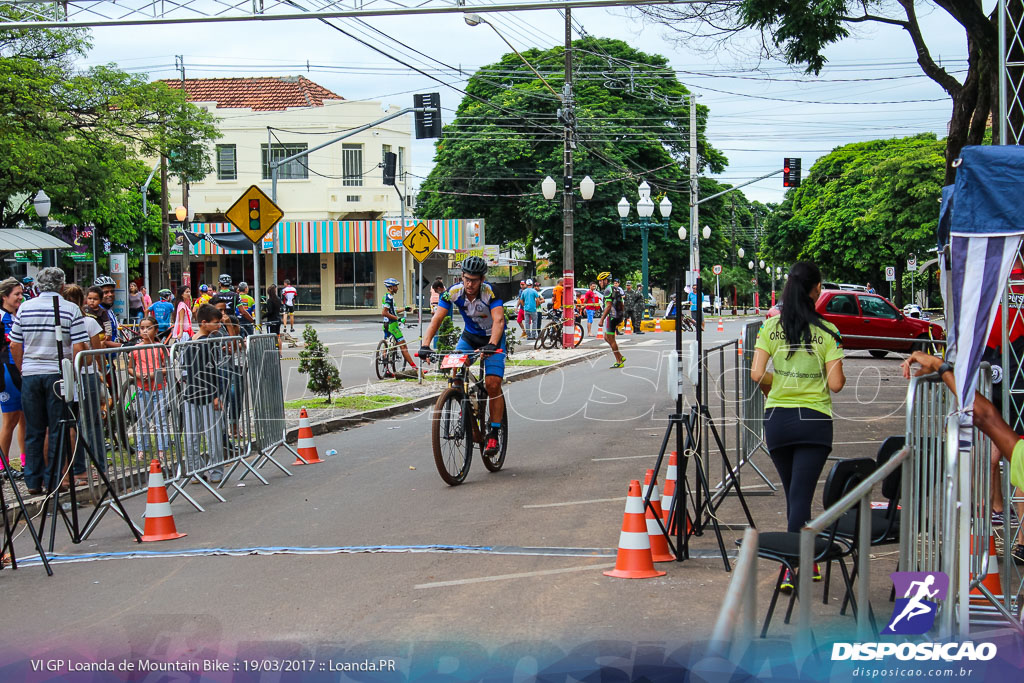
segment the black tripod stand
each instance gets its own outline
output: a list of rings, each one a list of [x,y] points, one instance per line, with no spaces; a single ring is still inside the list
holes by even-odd
[[[50,532],[48,548],[52,554],[54,548],[57,516],[62,518],[73,543],[80,543],[83,539],[78,514],[77,490],[73,482],[74,441],[71,437],[71,431],[76,425],[76,421],[68,404],[73,374],[70,370],[70,361],[64,359],[63,346],[63,328],[60,315],[59,296],[53,298],[57,358],[61,360],[61,367],[65,370],[62,389],[59,393],[61,401],[61,416],[56,437],[52,433],[50,438],[57,438],[54,463],[52,461],[47,487],[51,497],[48,506],[44,505],[39,526],[39,535],[44,536],[49,506],[54,519]],[[87,522],[85,528],[89,529],[93,521],[103,510],[102,504],[109,495],[137,542],[142,543],[141,535],[128,515],[105,473],[105,463],[100,462],[79,427],[78,432],[80,446],[84,448],[102,483],[103,492]],[[70,480],[68,487],[70,514],[61,503],[61,483],[66,473]]]
[[[749,525],[755,527],[742,491],[737,482],[723,442],[712,420],[703,395],[703,371],[699,367],[696,388],[696,402],[685,415],[683,411],[682,390],[678,385],[676,392],[676,409],[669,419],[655,466],[655,472],[659,473],[670,440],[674,433],[676,453],[684,459],[680,463],[675,495],[668,513],[669,524],[667,528],[659,518],[658,523],[678,561],[689,559],[689,540],[692,535],[701,536],[709,521],[714,530],[719,549],[726,571],[732,571],[716,512],[723,498],[716,504],[712,499],[706,467],[701,458],[705,427],[710,431],[726,466],[730,486],[734,486]],[[677,376],[681,378],[683,370],[681,314],[682,300],[682,282],[676,279],[675,349],[679,372]],[[703,321],[701,281],[698,276],[696,288],[697,302],[697,352],[698,364],[702,361],[702,329]],[[688,474],[690,460],[694,463],[696,486],[691,491]],[[649,506],[653,487],[647,491],[644,501],[645,508]],[[693,457],[685,457],[686,453],[692,453]],[[692,503],[692,519],[689,511]]]
[[[18,515],[13,522],[10,520],[2,484],[0,484],[0,511],[3,517],[3,542],[0,546],[0,557],[6,556],[10,562],[12,569],[17,569],[17,561],[14,546],[14,532],[19,517],[23,517],[28,531],[33,541],[48,575],[52,577],[53,573],[39,537],[36,532],[11,472],[9,461],[4,453],[0,450],[0,462],[4,466],[3,473],[13,492],[19,509]],[[0,569],[3,569],[4,562],[0,559]]]

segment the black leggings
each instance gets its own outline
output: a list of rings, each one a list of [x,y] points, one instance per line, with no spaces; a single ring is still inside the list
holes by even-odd
[[[770,451],[770,456],[781,478],[786,496],[788,521],[787,528],[788,532],[799,532],[805,523],[811,519],[811,503],[815,493],[818,480],[832,447],[813,444],[796,444],[776,448]]]

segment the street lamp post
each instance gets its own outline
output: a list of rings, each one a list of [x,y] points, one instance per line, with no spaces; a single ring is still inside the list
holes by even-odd
[[[45,234],[47,231],[48,216],[51,208],[51,201],[41,188],[33,200],[33,206],[42,223],[42,230]],[[56,265],[56,252],[52,250],[42,250],[42,263],[43,267],[50,267]]]
[[[182,274],[180,286],[190,286],[190,276],[188,272],[189,264],[189,253],[190,243],[185,234],[194,216],[193,210],[184,206],[180,206],[175,209],[175,215],[181,224],[182,236]]]
[[[733,316],[737,315],[738,299],[738,289],[734,283],[733,290]],[[741,246],[737,251],[737,256],[741,263],[741,261],[745,254],[744,250]]]
[[[571,232],[567,231],[564,236],[563,273],[563,348],[572,349],[575,345],[575,296],[574,273]],[[563,207],[567,207],[566,211],[570,216],[574,210],[575,197],[571,187],[572,177],[567,177],[563,187]],[[580,194],[584,201],[589,201],[593,197],[596,185],[589,175],[582,179],[579,186]],[[557,183],[548,175],[541,183],[542,195],[548,200],[553,200],[557,191]]]
[[[623,235],[625,239],[627,228],[639,229],[642,237],[642,294],[645,306],[649,295],[648,230],[653,227],[661,227],[666,237],[668,233],[669,221],[673,205],[666,195],[658,205],[663,220],[652,218],[655,206],[654,202],[650,196],[650,187],[646,181],[638,187],[639,199],[635,207],[639,218],[638,222],[630,222],[628,218],[630,210],[630,204],[626,198],[622,197],[617,205]]]
[[[753,289],[752,296],[752,305],[756,314],[757,310],[757,283],[756,272],[754,268],[755,265],[753,261],[748,261],[748,268],[751,272],[753,277],[752,278]]]

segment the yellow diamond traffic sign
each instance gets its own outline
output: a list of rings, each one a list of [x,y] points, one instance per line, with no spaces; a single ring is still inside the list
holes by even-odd
[[[253,185],[237,200],[225,214],[227,219],[254,243],[258,242],[284,216],[282,211],[258,186]]]
[[[422,262],[436,249],[439,244],[438,238],[427,228],[426,224],[421,222],[406,236],[402,243],[410,252],[417,261]]]

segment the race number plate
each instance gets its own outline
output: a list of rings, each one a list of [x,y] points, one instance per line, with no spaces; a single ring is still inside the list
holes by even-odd
[[[467,354],[449,354],[444,357],[441,364],[441,368],[449,369],[450,368],[458,368],[464,365],[467,358]]]

